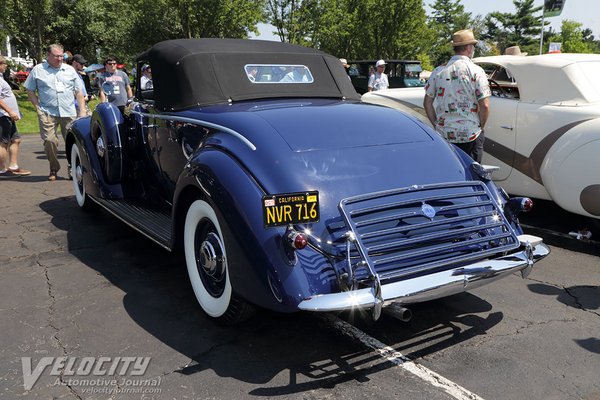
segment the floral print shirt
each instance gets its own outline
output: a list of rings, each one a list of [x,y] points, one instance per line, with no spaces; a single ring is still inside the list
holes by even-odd
[[[479,117],[479,100],[489,97],[491,93],[486,75],[482,68],[474,64],[469,57],[454,55],[447,64],[437,67],[432,73],[425,88],[427,96],[434,98],[434,104],[436,115],[436,130],[448,141],[454,143],[465,143],[475,140],[481,132]]]

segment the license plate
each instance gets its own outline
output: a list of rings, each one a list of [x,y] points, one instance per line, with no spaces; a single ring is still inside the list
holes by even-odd
[[[262,200],[263,206],[263,220],[265,227],[269,227],[293,224],[298,224],[316,222],[320,219],[318,191],[313,191],[309,192],[303,192],[291,193],[263,196]]]

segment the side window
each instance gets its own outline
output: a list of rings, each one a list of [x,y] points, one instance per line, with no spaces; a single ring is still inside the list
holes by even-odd
[[[479,66],[483,68],[488,78],[491,91],[492,91],[492,96],[496,97],[513,99],[517,100],[520,98],[518,86],[516,80],[508,70],[502,66],[494,64],[479,64]]]
[[[148,100],[154,100],[154,85],[151,66],[150,66],[149,62],[138,62],[136,70],[136,83],[137,97],[141,99]]]

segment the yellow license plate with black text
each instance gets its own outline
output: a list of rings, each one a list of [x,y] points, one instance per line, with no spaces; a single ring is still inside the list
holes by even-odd
[[[316,222],[320,219],[318,190],[317,191],[303,192],[280,194],[263,196],[262,200],[263,208],[263,220],[265,227],[281,226],[291,224],[301,224],[305,223]]]

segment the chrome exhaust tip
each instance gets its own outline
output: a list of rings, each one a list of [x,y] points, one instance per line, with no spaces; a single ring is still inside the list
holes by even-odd
[[[384,307],[383,310],[384,313],[399,320],[403,322],[409,322],[412,318],[412,311],[406,308],[399,303],[392,303]]]

